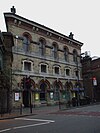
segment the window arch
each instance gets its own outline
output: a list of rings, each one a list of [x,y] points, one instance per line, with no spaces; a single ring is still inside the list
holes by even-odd
[[[24,32],[23,35],[23,47],[26,53],[27,52],[29,51],[29,46],[32,38],[30,34],[26,32]]]
[[[65,61],[68,61],[68,53],[69,51],[67,47],[64,47],[64,57]]]
[[[41,56],[45,56],[46,50],[46,46],[45,48],[46,42],[44,38],[40,38],[39,41],[39,51]]]
[[[54,59],[58,59],[58,45],[55,41],[52,45],[53,47],[53,52],[52,50],[53,54]]]
[[[76,64],[78,60],[77,59],[78,54],[76,50],[74,48],[73,53],[73,60]]]

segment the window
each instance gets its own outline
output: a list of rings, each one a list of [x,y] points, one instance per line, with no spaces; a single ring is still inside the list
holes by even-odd
[[[40,67],[39,72],[42,73],[48,73],[48,64],[42,63],[40,63]]]
[[[75,76],[78,77],[79,75],[78,76],[78,71],[75,71]]]
[[[24,70],[29,71],[31,71],[31,63],[29,62],[24,62]]]
[[[65,46],[64,48],[64,57],[65,61],[68,61],[68,50]]]
[[[41,72],[47,73],[46,72],[46,65],[43,65],[42,63],[41,68]]]
[[[76,64],[77,62],[77,55],[78,55],[76,50],[73,50],[73,60]]]
[[[59,67],[55,67],[55,74],[59,74]]]
[[[33,62],[29,60],[23,60],[23,66],[22,70],[25,71],[33,71]]]
[[[29,51],[30,39],[30,38],[27,32],[27,35],[26,32],[23,36],[23,47],[26,53],[27,52]]]
[[[65,69],[65,74],[66,76],[70,76],[70,70],[69,69]]]
[[[40,55],[43,56],[45,55],[45,49],[46,51],[45,46],[46,43],[44,39],[40,39],[39,41],[40,45],[39,47],[40,51]]]
[[[58,59],[58,45],[55,43],[53,43],[53,55],[54,59]]]

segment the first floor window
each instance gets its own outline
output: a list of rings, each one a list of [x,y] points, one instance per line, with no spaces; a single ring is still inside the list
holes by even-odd
[[[70,75],[70,70],[69,69],[65,69],[65,75],[68,76]]]
[[[31,62],[24,62],[24,70],[29,71],[31,71]]]
[[[41,72],[46,73],[46,65],[42,64],[41,67]]]
[[[59,67],[55,67],[55,74],[59,74]]]

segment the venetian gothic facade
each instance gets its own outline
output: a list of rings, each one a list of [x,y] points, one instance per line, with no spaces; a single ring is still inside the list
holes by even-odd
[[[50,105],[55,104],[56,104],[60,101],[67,101],[65,102],[71,101],[72,97],[77,97],[79,92],[80,97],[84,95],[83,85],[82,78],[82,74],[81,70],[82,68],[80,60],[81,48],[83,44],[77,40],[73,39],[73,35],[71,32],[69,36],[64,35],[45,26],[29,20],[18,15],[14,12],[10,12],[12,13],[4,13],[7,30],[8,31],[9,31],[13,34],[14,38],[13,57],[12,74],[14,79],[12,80],[13,82],[13,95],[12,102],[14,107],[18,106],[22,103],[26,107],[30,105],[31,104],[38,106],[42,104]],[[28,76],[31,80],[31,86],[30,88],[24,87],[22,87],[22,82],[23,78],[28,78]]]

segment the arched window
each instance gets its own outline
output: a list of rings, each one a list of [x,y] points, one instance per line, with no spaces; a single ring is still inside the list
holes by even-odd
[[[39,47],[40,53],[41,56],[45,56],[46,49],[45,46],[46,42],[45,39],[41,38],[39,40],[39,45],[40,43]]]
[[[67,63],[68,60],[68,48],[66,47],[64,47],[64,58]]]
[[[77,52],[74,48],[73,53],[73,60],[76,64],[78,60],[77,61],[77,56],[78,56]]]
[[[58,59],[58,47],[57,43],[53,43],[53,55],[54,59]]]
[[[24,34],[23,32],[23,47],[26,53],[27,52],[29,51],[29,47],[31,39],[31,35],[30,34],[25,32]]]

